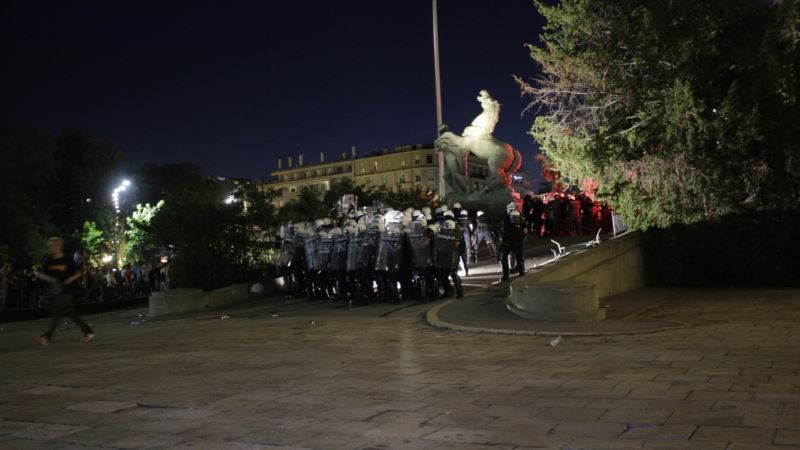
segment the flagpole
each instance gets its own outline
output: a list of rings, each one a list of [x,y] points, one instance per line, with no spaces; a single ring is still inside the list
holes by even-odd
[[[433,20],[433,42],[434,58],[435,80],[437,115],[437,136],[438,138],[439,129],[443,123],[441,88],[439,48],[438,23],[438,15],[437,0],[432,0]],[[446,192],[446,188],[444,176],[445,172],[445,166],[444,155],[442,151],[437,150],[438,157],[439,179],[439,193],[440,199],[445,197]]]

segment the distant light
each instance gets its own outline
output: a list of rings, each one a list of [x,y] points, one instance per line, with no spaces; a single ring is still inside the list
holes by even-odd
[[[112,261],[113,257],[110,255],[104,254],[102,258],[102,262],[104,263],[108,263]]]
[[[91,198],[87,198],[85,199],[86,203],[90,203],[91,202]]]
[[[130,186],[131,182],[129,180],[125,179],[122,184],[123,187],[127,187]]]
[[[229,205],[234,203],[236,200],[236,198],[232,195],[230,195],[225,198],[224,203]]]

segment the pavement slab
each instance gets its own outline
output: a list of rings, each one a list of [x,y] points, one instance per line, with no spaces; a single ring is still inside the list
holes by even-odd
[[[149,321],[135,328],[111,315],[91,316],[99,337],[89,345],[78,342],[76,329],[67,331],[46,348],[37,347],[31,338],[41,331],[44,321],[8,323],[0,339],[3,374],[0,378],[0,449],[44,448],[321,449],[456,449],[460,450],[591,449],[785,450],[800,447],[800,365],[795,354],[800,342],[800,290],[659,289],[654,287],[607,300],[636,321],[677,321],[693,325],[650,334],[570,337],[552,348],[545,337],[465,333],[433,329],[423,321],[430,304],[376,305],[349,310],[328,302],[302,302],[282,308],[274,319],[272,306],[230,309],[230,321],[196,315]]]

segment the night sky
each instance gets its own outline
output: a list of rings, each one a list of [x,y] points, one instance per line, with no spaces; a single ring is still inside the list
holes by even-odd
[[[112,142],[126,151],[126,167],[134,168],[145,163],[195,162],[214,175],[267,178],[279,158],[304,153],[306,162],[317,162],[321,150],[334,159],[355,144],[360,154],[399,145],[432,142],[436,130],[430,0],[409,0],[156,2],[6,0],[0,3],[0,123],[35,127],[54,134],[75,129]],[[522,44],[536,41],[543,21],[530,0],[439,0],[444,110],[444,121],[459,133],[481,109],[474,97],[484,87],[504,105],[496,136],[521,150],[527,161],[531,162],[535,144],[528,133],[534,115],[520,115],[526,104],[510,75],[532,76],[537,69]]]

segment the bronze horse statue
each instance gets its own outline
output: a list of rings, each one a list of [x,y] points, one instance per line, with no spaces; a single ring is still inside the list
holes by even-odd
[[[492,133],[499,117],[500,104],[483,89],[477,98],[481,105],[483,110],[464,131],[462,135],[451,132],[444,124],[439,131],[440,135],[434,143],[435,147],[445,153],[445,179],[454,194],[461,195],[475,194],[468,181],[468,156],[472,154],[487,161],[490,171],[489,184],[479,194],[489,193],[500,188],[508,188],[511,184],[511,175],[519,170],[523,161],[519,152],[510,145],[493,137]]]

